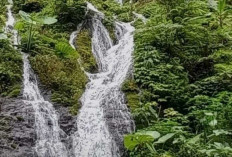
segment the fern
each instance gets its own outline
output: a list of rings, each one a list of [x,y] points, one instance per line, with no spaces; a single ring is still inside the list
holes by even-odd
[[[68,43],[60,42],[56,44],[55,48],[56,52],[55,50],[56,55],[57,55],[62,58],[78,58],[78,54]]]

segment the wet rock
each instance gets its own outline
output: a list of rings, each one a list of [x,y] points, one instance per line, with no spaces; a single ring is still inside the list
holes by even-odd
[[[76,131],[76,115],[72,115],[70,112],[68,107],[65,107],[65,106],[51,101],[51,96],[52,94],[50,90],[46,88],[47,87],[40,83],[39,78],[37,78],[39,88],[42,95],[45,100],[51,102],[56,110],[58,114],[59,118],[59,123],[60,127],[64,132],[67,136],[69,136]]]
[[[102,103],[102,105],[101,105],[104,110],[104,117],[106,120],[107,125],[110,132],[119,149],[120,154],[121,156],[125,156],[125,149],[123,143],[123,139],[124,135],[130,133],[134,131],[134,129],[135,125],[130,113],[125,102],[124,95],[120,90],[119,88],[115,87],[113,87],[108,94]]]
[[[77,128],[76,127],[76,116],[71,115],[71,113],[70,113],[68,108],[61,106],[57,107],[56,106],[57,112],[58,112],[60,117],[59,120],[60,128],[69,136],[75,132]]]
[[[18,99],[14,99],[0,98],[0,152],[0,156],[3,157],[35,157],[36,155],[33,150],[33,146],[35,145],[35,141],[34,120],[34,112],[32,108],[32,106],[25,104],[22,100]]]

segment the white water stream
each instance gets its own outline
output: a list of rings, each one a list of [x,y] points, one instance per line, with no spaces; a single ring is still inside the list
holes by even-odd
[[[58,120],[58,116],[53,106],[49,101],[45,101],[39,90],[37,81],[36,77],[31,69],[30,64],[28,58],[28,54],[22,53],[23,59],[23,80],[24,78],[23,87],[23,92],[24,102],[28,104],[32,105],[35,112],[35,126],[37,138],[35,149],[36,152],[39,157],[67,157],[68,153],[65,146],[61,141],[60,136],[63,132],[59,127]],[[6,23],[5,33],[11,33],[13,36],[13,42],[15,46],[20,44],[18,37],[18,32],[14,28],[15,20],[12,14],[11,9],[13,5],[13,1],[9,0],[9,4],[7,7],[8,11],[7,15],[8,19]]]
[[[127,133],[132,132],[134,128],[134,124],[126,105],[124,101],[124,96],[120,90],[121,84],[124,82],[132,64],[132,54],[134,45],[133,40],[133,34],[134,28],[128,23],[124,23],[116,22],[116,31],[118,40],[118,44],[114,45],[107,30],[100,21],[104,14],[98,11],[92,4],[88,3],[87,6],[89,11],[95,12],[95,15],[92,20],[92,51],[97,61],[99,68],[99,73],[95,74],[91,74],[87,73],[90,81],[87,85],[84,93],[81,98],[82,107],[79,112],[76,124],[77,124],[77,131],[73,136],[73,145],[74,155],[77,157],[117,157],[121,156],[120,147],[118,143],[122,144],[123,137],[123,133]],[[113,130],[111,129],[113,123]],[[119,142],[115,141],[119,139]]]

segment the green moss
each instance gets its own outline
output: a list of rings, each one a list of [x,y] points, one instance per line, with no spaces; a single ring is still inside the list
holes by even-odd
[[[85,30],[80,36],[82,41],[80,44],[80,48],[77,52],[70,46],[68,42],[70,34],[83,19],[85,11],[84,7],[86,4],[79,1],[68,2],[59,0],[54,3],[54,2],[40,0],[32,1],[21,0],[15,3],[14,10],[26,9],[28,12],[32,12],[31,15],[35,19],[41,16],[56,16],[58,20],[57,24],[38,27],[34,26],[33,32],[34,36],[33,37],[30,54],[30,61],[32,68],[37,75],[40,81],[46,88],[52,92],[51,99],[53,101],[69,107],[72,113],[77,113],[79,103],[78,101],[84,91],[87,82],[87,78],[85,74],[82,70],[78,60],[83,61],[84,68],[88,69],[90,71],[95,70],[97,66],[94,58],[91,52],[91,38]],[[27,42],[28,32],[26,27],[18,31],[22,39],[22,48],[23,50]],[[13,96],[19,91],[15,88],[10,94]],[[35,5],[40,8],[30,8],[31,5]]]
[[[78,104],[78,100],[82,94],[84,90],[86,82],[87,82],[87,78],[81,68],[76,59],[62,59],[58,57],[55,55],[36,55],[35,57],[31,58],[32,67],[38,75],[42,84],[44,85],[52,91],[52,101],[60,103],[66,106],[74,106]]]
[[[134,111],[135,110],[140,107],[140,98],[138,94],[139,93],[132,92],[128,92],[127,91],[126,96],[128,103],[128,105],[131,110],[132,114]]]
[[[136,80],[129,79],[125,81],[124,82],[122,88],[123,91],[126,92],[138,92],[139,90],[137,85],[135,81]]]
[[[136,84],[134,80],[130,79],[129,79],[125,81],[122,87],[122,91],[125,93],[127,101],[127,103],[132,112],[133,113],[135,109],[139,108],[140,106],[140,99],[138,86]]]
[[[70,108],[70,113],[73,115],[77,115],[78,111],[78,109],[81,107],[77,104],[75,104],[71,107]]]
[[[232,50],[219,50],[217,51],[210,56],[210,58],[211,58],[215,61],[213,62],[220,63],[228,63],[232,61]]]
[[[8,96],[11,97],[16,97],[20,94],[21,90],[21,85],[19,85],[21,84],[17,85],[13,87],[11,92],[9,92]]]
[[[106,28],[108,31],[111,38],[113,42],[116,41],[115,30],[115,26],[114,22],[107,20],[103,20],[103,24]]]
[[[95,59],[92,53],[91,37],[89,31],[87,29],[83,29],[78,35],[77,40],[77,50],[80,55],[81,61],[81,63],[85,70],[88,71],[93,72],[97,70],[97,64]]]

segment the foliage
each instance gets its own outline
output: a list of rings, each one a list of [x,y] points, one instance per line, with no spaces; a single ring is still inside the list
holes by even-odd
[[[74,57],[72,58],[77,58],[77,53],[68,43],[60,42],[56,44],[55,48],[56,52],[55,50],[56,55],[62,58],[69,58]]]
[[[79,106],[79,99],[83,92],[87,81],[87,77],[82,70],[78,61],[81,55],[68,44],[70,34],[83,19],[85,11],[85,3],[78,1],[66,1],[62,0],[52,1],[39,0],[33,1],[21,0],[14,3],[14,9],[16,13],[20,9],[19,14],[21,18],[16,24],[15,27],[20,33],[22,45],[22,51],[26,52],[30,52],[30,61],[33,69],[38,76],[40,81],[44,86],[46,90],[50,90],[52,95],[51,98],[53,102],[57,102],[65,106],[69,107],[72,114],[77,114]],[[84,60],[82,63],[89,67],[88,61],[90,60]],[[23,12],[28,11],[29,13]]]
[[[52,90],[52,101],[60,103],[66,106],[69,106],[73,114],[76,114],[78,106],[78,100],[82,94],[86,84],[87,80],[86,76],[84,74],[75,58],[70,58],[63,61],[62,59],[55,55],[36,55],[36,57],[31,58],[31,62],[33,67],[38,75],[42,83],[48,88]]]
[[[84,20],[85,14],[85,10],[86,4],[82,2],[80,1],[82,0],[72,1],[68,1],[66,2],[62,0],[57,0],[59,1],[55,1],[55,5],[53,6],[55,9],[55,14],[57,14],[57,17],[59,25],[58,26],[60,30],[66,31],[75,30],[77,26],[80,22]]]
[[[10,44],[10,42],[6,39],[0,39],[0,84],[0,96],[4,96],[15,97],[19,95],[20,94],[22,75],[22,61],[20,53],[19,53],[16,51],[14,49]]]
[[[126,147],[130,156],[142,157],[143,156],[167,156],[190,157],[221,156],[219,157],[231,156],[231,128],[231,102],[230,97],[232,89],[231,86],[231,58],[232,50],[231,35],[231,30],[230,26],[232,22],[230,17],[231,5],[224,0],[213,1],[186,1],[180,0],[168,1],[137,1],[134,5],[135,9],[147,18],[147,23],[135,22],[136,29],[135,36],[134,69],[134,82],[132,87],[129,79],[122,88],[127,96],[129,105],[135,120],[137,129],[135,133],[127,135],[124,139]],[[139,132],[152,131],[159,132],[161,136],[157,139],[149,138],[145,136],[140,137]],[[130,100],[131,93],[137,98],[134,102]],[[136,100],[140,102],[134,106]]]
[[[120,21],[131,22],[136,28],[134,36],[135,47],[134,56],[134,73],[124,84],[122,89],[126,94],[127,100],[136,124],[136,131],[125,136],[124,141],[128,156],[137,157],[220,157],[232,156],[232,102],[232,27],[231,12],[232,0],[146,0],[133,0],[131,4],[129,0],[125,0],[123,7],[111,0],[88,0],[105,14],[104,24],[109,31],[112,38],[114,38],[114,18]],[[54,1],[40,0],[17,0],[14,4],[14,12],[18,13],[20,9],[31,14],[20,11],[22,21],[17,21],[16,27],[19,31],[22,38],[22,49],[31,53],[30,60],[33,68],[41,81],[52,93],[52,100],[69,107],[73,114],[77,113],[79,107],[78,100],[84,90],[87,79],[79,64],[83,65],[86,71],[94,72],[96,68],[96,62],[91,52],[91,35],[88,28],[84,27],[79,34],[77,40],[77,50],[72,49],[68,43],[69,36],[79,23],[88,21],[90,17],[85,15],[86,5],[85,0],[58,0]],[[20,91],[22,61],[19,54],[10,46],[5,34],[0,33],[0,90],[1,96],[17,96]],[[140,20],[134,20],[133,11],[144,15],[147,19],[146,25]],[[5,21],[5,2],[1,3],[0,15],[1,27]]]
[[[25,27],[29,28],[27,41],[26,48],[24,51],[26,52],[30,52],[32,43],[33,37],[35,33],[34,27],[37,26],[37,27],[41,27],[43,25],[49,25],[53,24],[57,22],[57,19],[53,17],[38,17],[40,18],[30,17],[32,16],[23,11],[19,11],[19,15],[20,15],[24,23],[20,23],[16,24],[16,29],[20,30],[21,29],[26,29],[23,27]]]

